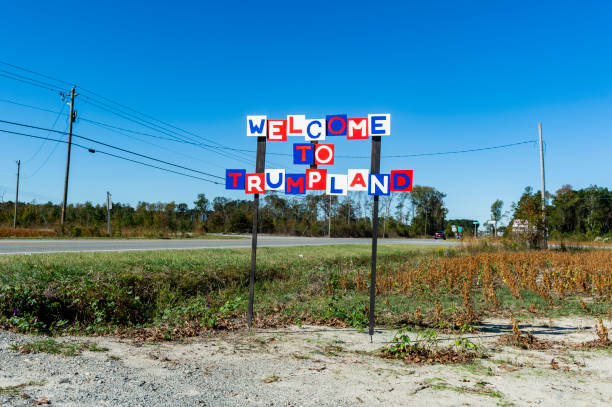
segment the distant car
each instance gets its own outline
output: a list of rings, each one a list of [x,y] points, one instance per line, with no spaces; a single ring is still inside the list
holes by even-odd
[[[439,231],[435,233],[435,239],[441,239],[446,240],[446,236],[444,231]]]

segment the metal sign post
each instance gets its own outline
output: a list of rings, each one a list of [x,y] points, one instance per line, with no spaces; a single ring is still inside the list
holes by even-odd
[[[374,195],[373,199],[372,238],[371,278],[370,287],[369,327],[369,333],[371,340],[374,332],[375,316],[376,279],[377,242],[378,227],[379,195]],[[380,162],[381,136],[372,136],[371,169],[371,174],[376,174],[380,173]]]
[[[249,330],[251,329],[253,316],[254,291],[257,245],[258,221],[259,198],[259,194],[254,194],[253,218],[251,264],[249,280],[249,297],[247,321]],[[257,140],[256,173],[263,173],[265,170],[265,162],[266,140],[266,136],[260,137]]]

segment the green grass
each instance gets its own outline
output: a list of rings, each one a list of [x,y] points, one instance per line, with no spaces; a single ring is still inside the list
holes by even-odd
[[[49,338],[47,339],[35,340],[35,341],[23,344],[11,344],[10,349],[24,354],[35,353],[59,354],[65,356],[74,356],[80,354],[83,350],[87,350],[91,352],[108,352],[108,348],[99,346],[93,343],[77,343],[79,344],[58,342],[55,339]]]
[[[217,328],[233,318],[244,318],[247,306],[250,249],[214,249],[202,250],[103,253],[67,253],[0,257],[0,324],[25,332],[55,333],[60,332],[89,333],[113,331],[119,327],[180,326],[187,322],[209,328]],[[271,318],[284,323],[309,323],[334,324],[339,322],[361,329],[367,326],[368,288],[356,290],[357,275],[369,285],[371,247],[367,245],[337,245],[258,249],[255,294],[255,311],[257,316]],[[459,289],[443,291],[435,288],[415,290],[408,295],[380,294],[377,298],[377,325],[398,326],[408,321],[418,307],[422,314],[430,316],[434,314],[436,299],[441,305],[446,316],[464,307]],[[378,275],[393,271],[396,266],[408,263],[416,264],[436,257],[466,255],[461,249],[392,245],[378,247]],[[524,291],[522,300],[514,298],[506,288],[499,288],[497,293],[502,303],[501,309],[491,310],[478,290],[473,291],[473,309],[482,315],[528,315],[530,305],[535,304],[535,311],[548,315],[551,311],[550,305],[532,293]],[[553,305],[554,310],[563,313],[583,313],[578,300],[571,299]],[[602,304],[601,311],[605,311],[610,304]]]
[[[432,389],[437,390],[448,390],[463,394],[473,394],[485,396],[494,398],[498,399],[502,399],[503,395],[499,392],[493,389],[486,386],[488,384],[485,382],[480,382],[476,383],[474,387],[462,386],[453,386],[447,383],[444,379],[435,377],[436,378],[425,379],[425,382],[429,384]]]
[[[10,349],[22,353],[37,353],[60,354],[66,356],[75,356],[80,352],[81,348],[78,344],[70,344],[58,342],[53,339],[43,339],[41,340],[37,340],[29,343],[18,345],[20,344],[14,344],[10,346]]]
[[[19,384],[17,385],[2,387],[0,385],[0,395],[17,395],[21,393],[24,388],[32,386],[40,386],[44,384],[44,382],[36,381],[27,381],[29,382]]]

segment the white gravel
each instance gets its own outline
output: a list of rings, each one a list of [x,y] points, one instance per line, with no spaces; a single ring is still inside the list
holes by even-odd
[[[224,333],[208,338],[198,338],[184,342],[141,344],[116,338],[59,338],[58,341],[92,342],[110,349],[106,352],[85,352],[76,356],[41,354],[21,354],[9,349],[11,343],[31,341],[39,338],[0,331],[0,388],[33,382],[14,395],[0,393],[0,406],[32,406],[34,402],[43,398],[56,406],[368,406],[410,405],[439,406],[474,405],[609,406],[612,399],[612,351],[524,351],[496,346],[493,338],[474,339],[491,349],[491,357],[472,366],[417,366],[378,358],[371,353],[392,338],[393,332],[384,330],[376,334],[372,344],[368,335],[351,330],[310,327],[294,327],[281,331],[264,331],[249,335],[245,332]],[[540,328],[542,337],[578,342],[593,339],[593,331],[573,328],[593,326],[591,320],[566,319],[553,322],[560,330]],[[553,369],[550,362],[554,357],[561,369]],[[493,324],[508,321],[489,321]]]

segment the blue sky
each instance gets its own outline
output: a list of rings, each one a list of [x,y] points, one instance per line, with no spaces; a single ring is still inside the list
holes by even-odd
[[[392,136],[383,140],[382,155],[423,153],[483,147],[536,139],[538,122],[542,120],[546,145],[547,190],[554,191],[566,183],[578,188],[594,184],[611,187],[612,45],[611,5],[607,2],[422,2],[256,2],[4,2],[0,16],[1,60],[73,82],[142,112],[231,147],[255,149],[254,140],[245,138],[245,115],[266,114],[271,118],[283,118],[288,114],[304,114],[313,118],[342,112],[354,117],[387,112],[392,114]],[[446,194],[450,218],[488,219],[490,204],[499,197],[508,205],[519,198],[525,186],[539,187],[539,153],[536,145],[524,145],[501,150],[405,159],[382,159],[382,169],[414,169],[416,184],[433,186]],[[243,197],[217,186],[75,149],[72,157],[69,202],[103,202],[107,189],[120,202],[171,201],[192,203],[197,193]],[[66,146],[0,134],[0,196],[14,200],[15,160],[23,160],[22,199],[60,202],[62,194]],[[77,120],[75,133],[222,176],[225,168],[254,168],[254,154],[249,162],[241,155],[232,159],[186,145],[143,137],[146,143]],[[0,77],[0,98],[59,111],[64,106],[58,94]],[[0,102],[0,119],[51,127],[58,115]],[[77,97],[78,116],[144,132],[150,130],[90,105],[84,97]],[[336,141],[337,154],[370,155],[370,142]],[[334,170],[341,173],[350,168],[369,168],[369,159],[338,159]],[[268,156],[269,167],[295,170],[290,157]],[[291,153],[291,143],[269,143],[270,152]],[[67,121],[62,115],[54,128],[64,131]]]

